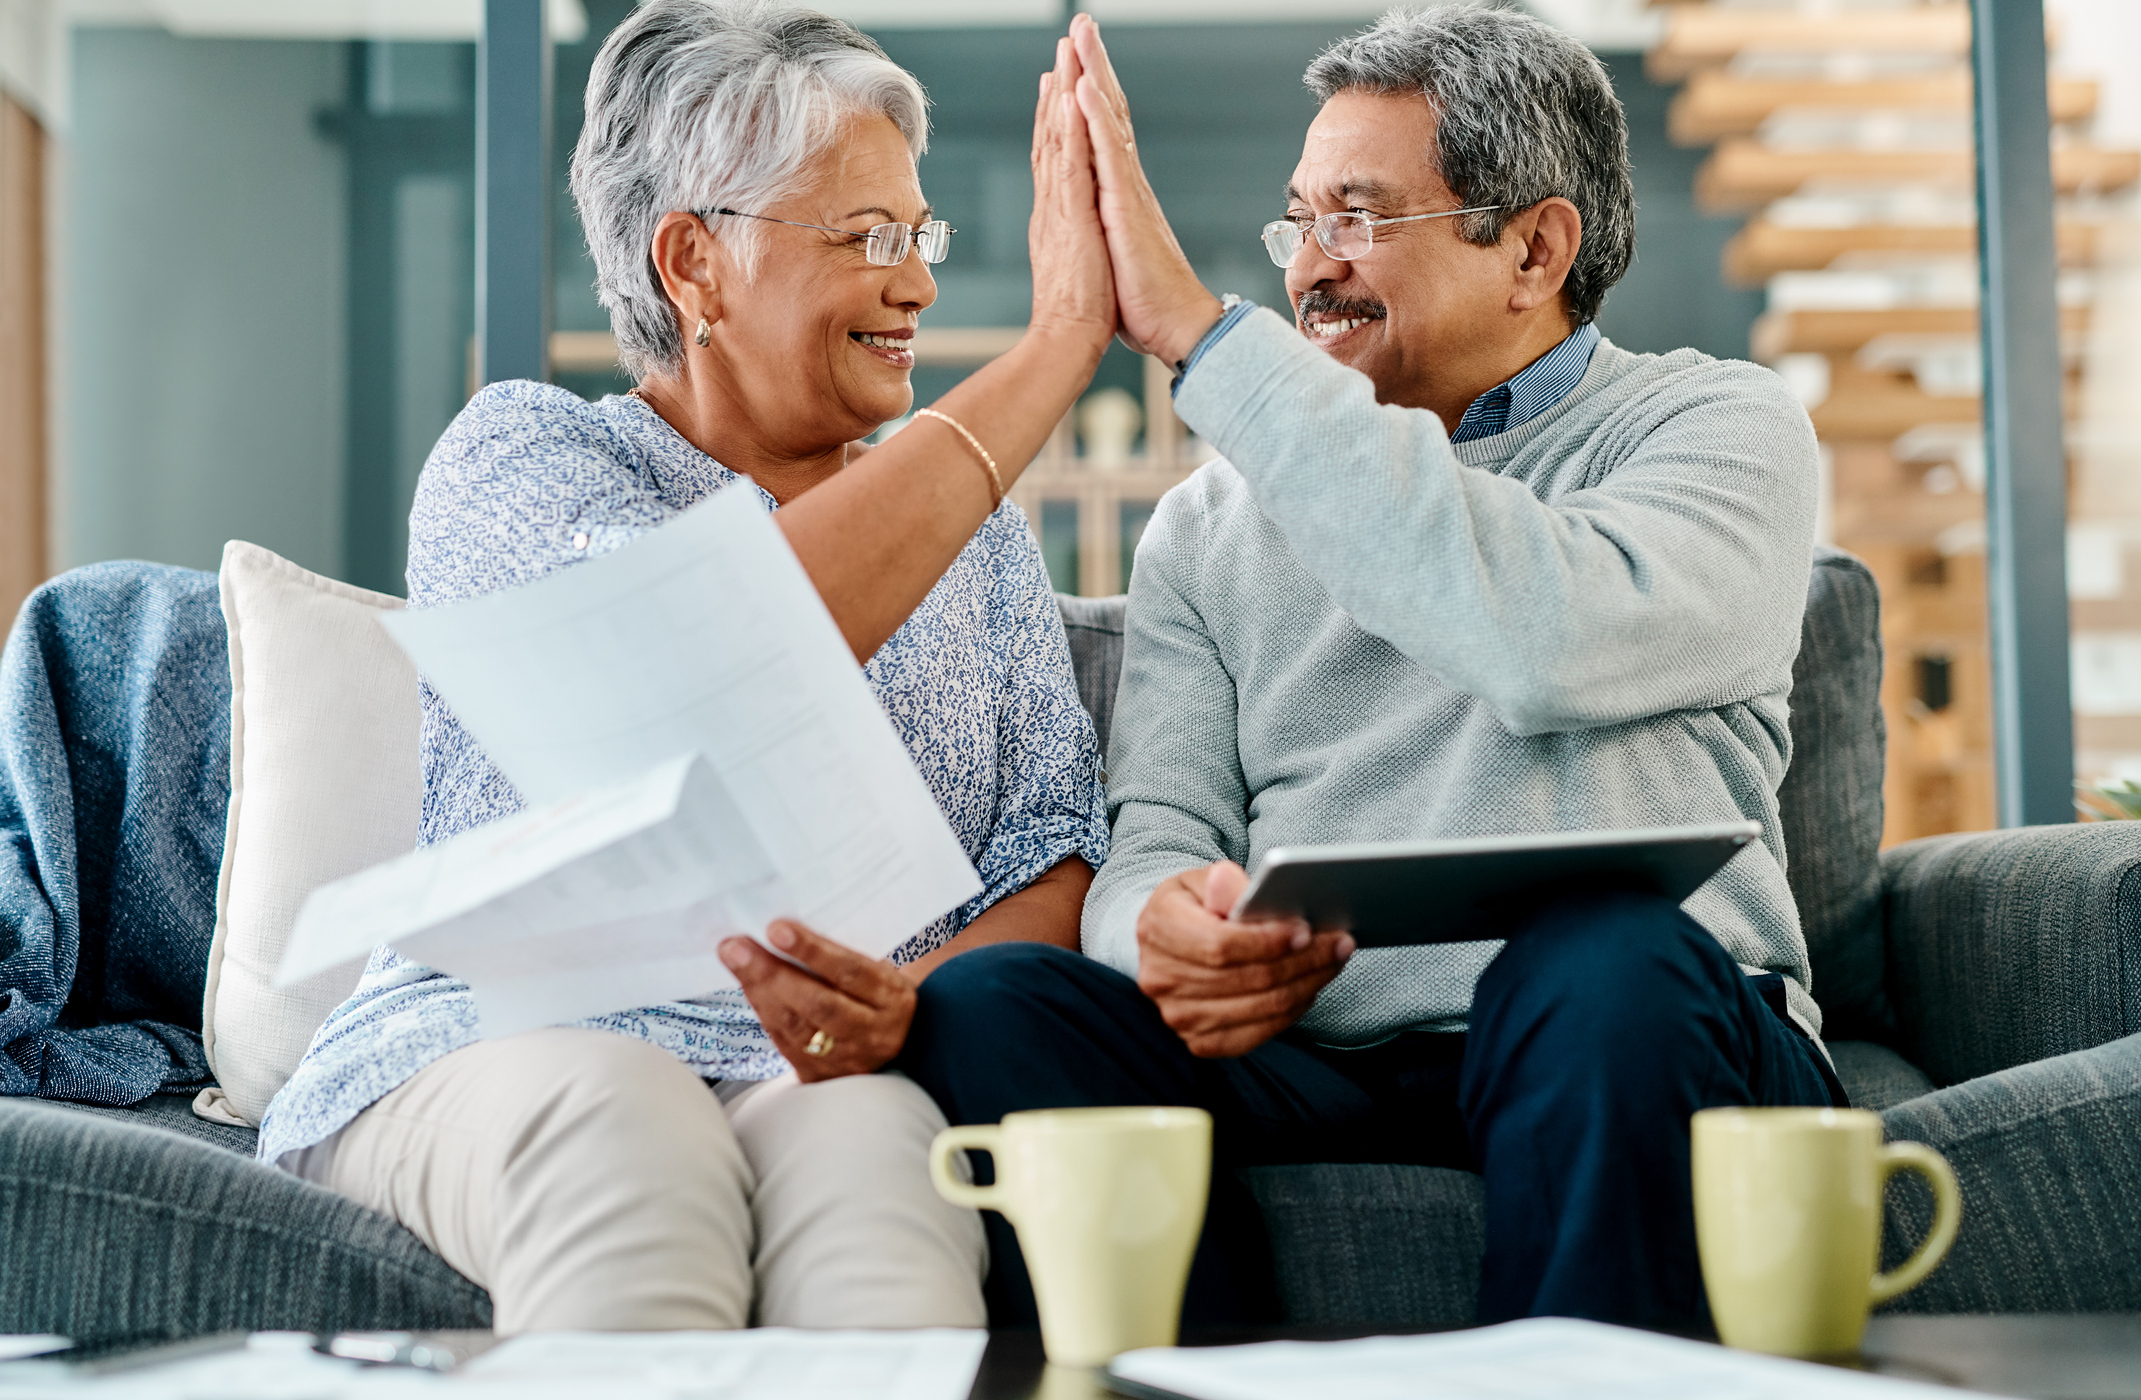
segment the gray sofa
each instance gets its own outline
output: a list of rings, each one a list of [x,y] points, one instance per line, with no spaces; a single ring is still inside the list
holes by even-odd
[[[1853,1102],[1884,1112],[1891,1136],[1933,1143],[1956,1165],[1966,1205],[1961,1234],[1947,1264],[1896,1308],[1932,1312],[2141,1310],[2141,822],[1939,837],[1878,854],[1883,750],[1877,592],[1869,572],[1850,556],[1824,550],[1814,571],[1793,700],[1794,759],[1782,796],[1792,882],[1805,923],[1828,1042]],[[127,1110],[10,1099],[0,1110],[0,1332],[177,1336],[230,1328],[483,1327],[489,1299],[393,1222],[250,1160],[251,1133],[193,1119],[184,1096],[159,1096]],[[1296,1323],[1424,1325],[1470,1320],[1481,1244],[1481,1191],[1476,1175],[1415,1166],[1312,1165],[1253,1169],[1247,1176],[1271,1227],[1285,1306]],[[1106,738],[1120,664],[1122,599],[1062,600],[1082,694]],[[1885,1251],[1893,1263],[1921,1234],[1931,1202],[1908,1181],[1897,1185]]]

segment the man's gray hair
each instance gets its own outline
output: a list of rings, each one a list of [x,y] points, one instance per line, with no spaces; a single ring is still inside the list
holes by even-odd
[[[1634,253],[1635,210],[1625,117],[1604,67],[1582,43],[1530,16],[1498,9],[1450,6],[1414,12],[1392,10],[1370,29],[1334,44],[1311,63],[1303,79],[1321,103],[1348,90],[1424,96],[1438,119],[1433,164],[1462,205],[1511,206],[1458,219],[1458,233],[1476,246],[1495,243],[1514,214],[1551,196],[1572,201],[1582,218],[1581,244],[1564,286],[1577,326],[1595,320],[1607,292],[1626,272]]]
[[[571,188],[624,366],[636,379],[681,368],[683,348],[677,317],[652,260],[653,231],[665,213],[727,207],[754,213],[800,192],[806,170],[854,115],[878,114],[891,119],[918,158],[927,144],[927,100],[920,84],[869,38],[848,24],[784,0],[647,0],[609,34],[594,62],[585,93],[585,122],[571,162]],[[708,219],[709,228],[736,250],[748,276],[755,272],[767,225],[756,219]]]

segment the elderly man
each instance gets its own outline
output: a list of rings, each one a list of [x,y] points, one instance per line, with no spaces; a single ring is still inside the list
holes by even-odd
[[[1594,318],[1633,254],[1634,213],[1622,113],[1603,68],[1579,43],[1509,12],[1452,7],[1392,16],[1319,56],[1305,77],[1322,104],[1266,244],[1285,275],[1294,317],[1214,298],[1190,272],[1137,165],[1128,111],[1090,19],[1074,27],[1125,336],[1180,367],[1178,414],[1225,454],[1163,500],[1136,557],[1110,763],[1114,848],[1084,907],[1083,958],[1033,944],[986,949],[948,964],[925,985],[906,1065],[958,1123],[1033,1107],[1133,1103],[1201,1104],[1215,1114],[1220,1169],[1187,1309],[1193,1319],[1268,1317],[1272,1297],[1253,1212],[1227,1168],[1252,1162],[1354,1160],[1465,1166],[1484,1175],[1487,1219],[1480,1320],[1554,1313],[1681,1329],[1707,1327],[1690,1207],[1689,1114],[1711,1105],[1838,1105],[1777,829],[1777,790],[1789,758],[1787,699],[1810,563],[1817,457],[1808,417],[1770,372],[1689,352],[1634,355],[1601,338]],[[1282,844],[1739,821],[1766,833],[1684,906],[1632,894],[1561,898],[1518,920],[1507,941],[1358,952],[1344,931],[1230,921],[1246,863]],[[1031,1315],[1014,1235],[994,1222],[996,1318]]]

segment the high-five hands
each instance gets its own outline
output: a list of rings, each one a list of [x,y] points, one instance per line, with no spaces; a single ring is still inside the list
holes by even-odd
[[[1086,121],[1074,95],[1080,69],[1070,39],[1058,40],[1055,69],[1040,78],[1031,156],[1036,201],[1029,225],[1029,251],[1033,277],[1032,326],[1042,330],[1092,331],[1103,348],[1117,321],[1108,253],[1098,211],[1096,183]]]
[[[1334,931],[1315,932],[1302,920],[1237,923],[1226,917],[1247,882],[1242,868],[1229,860],[1179,874],[1158,886],[1141,911],[1136,930],[1140,954],[1138,984],[1193,1053],[1208,1058],[1241,1056],[1291,1026],[1342,968],[1356,946],[1350,934]]]
[[[916,1008],[916,983],[893,964],[867,957],[789,921],[775,921],[768,930],[768,942],[804,967],[798,968],[744,938],[735,936],[720,943],[719,955],[735,976],[774,1044],[806,1083],[875,1071],[895,1057],[902,1048]]]
[[[1095,22],[1086,14],[1074,16],[1068,41],[1079,69],[1074,77],[1077,99],[1086,119],[1099,186],[1099,209],[1113,271],[1121,338],[1134,350],[1150,353],[1171,365],[1181,362],[1222,313],[1218,299],[1200,283],[1175,238],[1138,159],[1128,105]]]

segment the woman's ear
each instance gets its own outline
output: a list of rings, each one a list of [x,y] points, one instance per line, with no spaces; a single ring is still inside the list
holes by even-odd
[[[687,339],[701,319],[718,323],[722,313],[720,290],[726,254],[697,215],[675,210],[665,215],[658,224],[651,241],[650,256]]]
[[[1513,311],[1528,311],[1559,297],[1580,246],[1582,229],[1581,215],[1568,199],[1553,196],[1526,210],[1510,223],[1509,232],[1521,241],[1521,259],[1516,267],[1510,306]]]

